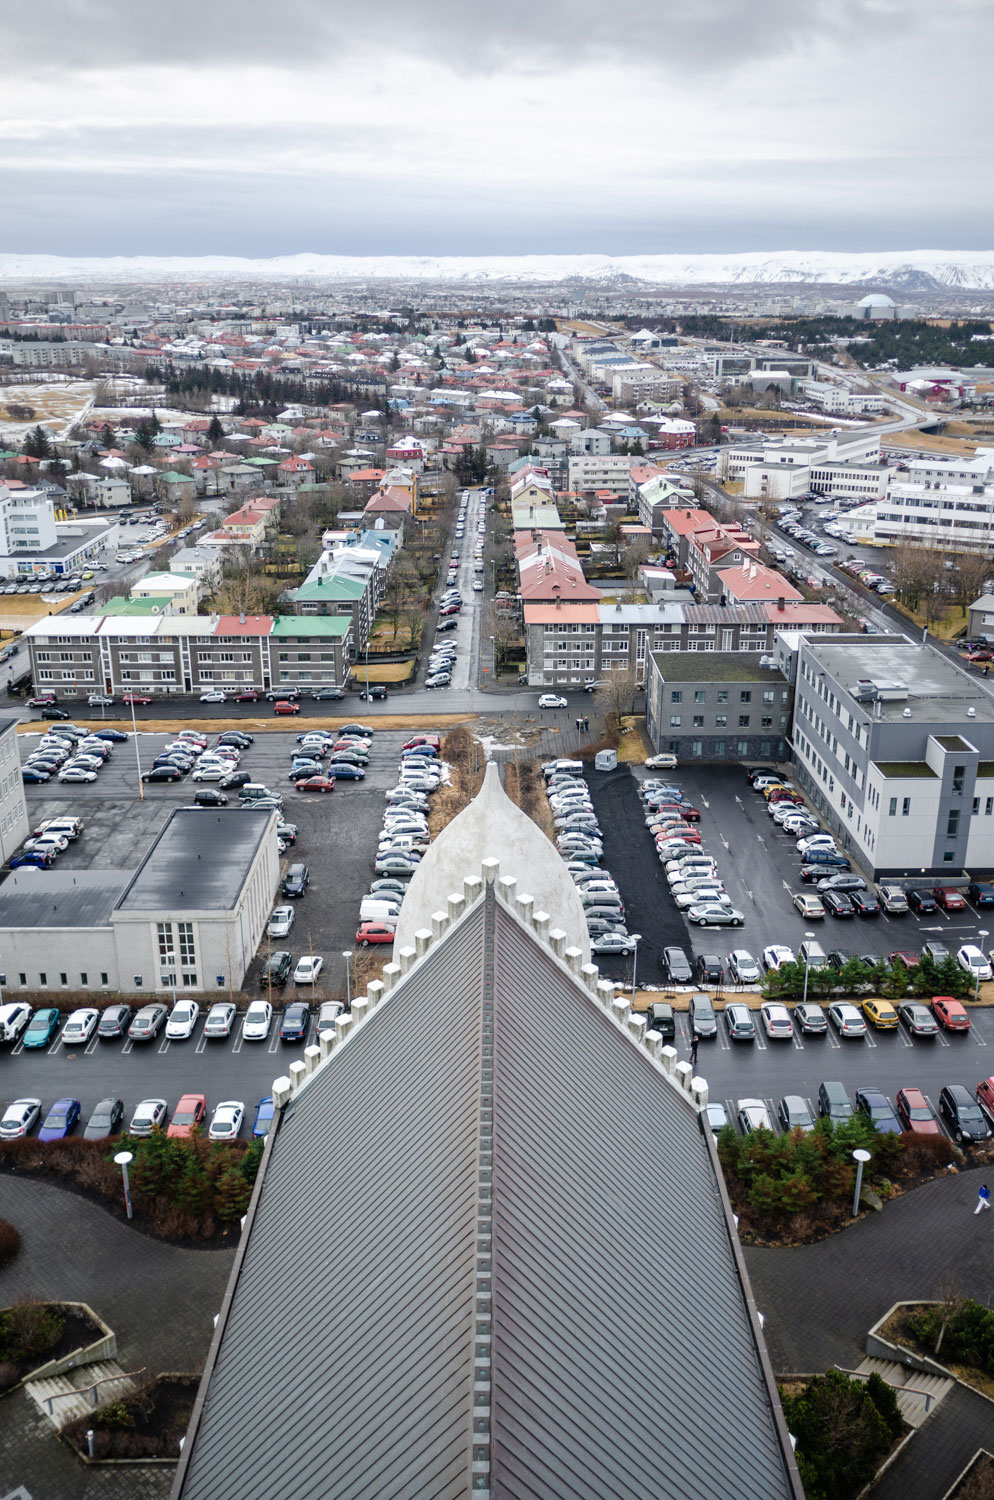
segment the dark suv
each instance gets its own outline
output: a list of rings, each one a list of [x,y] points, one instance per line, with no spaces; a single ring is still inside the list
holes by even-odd
[[[305,894],[309,881],[309,869],[304,863],[295,863],[290,865],[282,883],[282,891],[285,897],[301,897]]]
[[[658,1032],[662,1037],[664,1044],[672,1044],[675,1039],[675,1019],[672,1006],[664,1002],[653,1002],[648,1005],[647,1016],[648,1029]]]
[[[284,950],[275,950],[264,963],[260,975],[260,982],[264,989],[275,985],[282,985],[287,982],[293,966],[293,958],[291,952]]]
[[[987,1139],[991,1133],[990,1128],[982,1111],[975,1098],[964,1085],[954,1084],[942,1088],[939,1097],[939,1111],[948,1122],[955,1140],[971,1143]]]
[[[701,954],[696,957],[694,966],[695,978],[699,983],[714,986],[719,986],[723,985],[724,973],[723,966],[719,956],[712,954]]]

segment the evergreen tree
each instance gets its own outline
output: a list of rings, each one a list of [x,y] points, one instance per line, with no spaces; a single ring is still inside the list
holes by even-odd
[[[207,432],[207,436],[208,440],[211,444],[215,445],[223,441],[224,437],[224,429],[218,417],[215,413],[211,419]]]

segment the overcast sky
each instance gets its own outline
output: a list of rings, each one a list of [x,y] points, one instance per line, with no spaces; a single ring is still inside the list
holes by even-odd
[[[4,0],[0,8],[0,251],[69,254],[464,254],[595,251],[613,254],[707,250],[989,248],[994,242],[990,9],[985,0],[513,0],[485,7],[475,0],[390,0],[361,6],[336,0],[129,0]]]

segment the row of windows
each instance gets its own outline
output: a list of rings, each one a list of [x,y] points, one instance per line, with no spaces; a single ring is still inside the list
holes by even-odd
[[[79,975],[79,988],[90,988],[90,980],[88,972],[82,971]],[[99,987],[104,988],[109,988],[109,974],[102,971],[99,976]],[[59,986],[65,988],[69,988],[69,976],[67,972],[60,972],[59,977]],[[39,983],[38,988],[46,988],[49,984],[47,972],[43,971],[39,973]],[[24,972],[20,972],[17,979],[21,988],[28,988],[28,975]]]

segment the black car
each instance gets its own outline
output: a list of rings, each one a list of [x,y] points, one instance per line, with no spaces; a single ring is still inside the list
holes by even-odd
[[[724,972],[722,961],[718,955],[710,954],[701,954],[696,957],[694,965],[695,977],[699,983],[719,987],[723,984]]]
[[[659,958],[659,965],[671,983],[691,983],[693,979],[693,973],[690,963],[681,947],[666,947],[661,952]]]
[[[290,864],[282,883],[282,891],[285,897],[301,897],[305,894],[309,881],[309,871],[307,866],[301,862]]]
[[[979,908],[994,907],[994,884],[983,882],[972,882],[967,888],[966,897],[972,905]]]
[[[163,765],[155,766],[149,771],[142,774],[142,782],[174,782],[182,779],[182,772],[177,765]]]
[[[62,721],[69,720],[70,716],[69,711],[53,706],[46,706],[40,710],[40,718],[48,720],[58,720]]]
[[[771,767],[758,766],[747,769],[747,778],[751,784],[758,778],[762,776],[778,777],[781,774]]]
[[[948,1122],[955,1140],[971,1143],[987,1139],[992,1133],[983,1113],[975,1098],[964,1085],[954,1084],[943,1087],[939,1096],[939,1111]]]
[[[236,789],[248,784],[252,779],[249,773],[242,771],[235,771],[223,777],[218,784],[221,789],[226,790]]]
[[[879,916],[880,908],[877,899],[868,891],[857,891],[849,892],[849,899],[857,914],[861,916]]]
[[[127,742],[128,736],[125,732],[115,729],[109,728],[105,728],[94,731],[95,736],[110,742]]]
[[[647,1028],[656,1031],[662,1036],[664,1044],[672,1044],[675,1039],[675,1018],[672,1006],[665,1002],[651,1002],[648,1007],[647,1014]]]
[[[125,1004],[116,1004],[105,1009],[98,1024],[97,1031],[98,1036],[102,1038],[115,1038],[125,1035],[132,1019],[132,1008]]]
[[[96,1105],[83,1131],[83,1139],[92,1140],[104,1139],[112,1135],[120,1126],[123,1120],[124,1112],[123,1100],[108,1097]]]
[[[344,699],[345,695],[344,690],[338,687],[328,687],[315,690],[311,695],[313,701],[332,701]]]
[[[274,950],[263,964],[260,975],[260,982],[263,988],[268,988],[274,985],[282,985],[287,982],[293,967],[293,958],[291,952],[284,950]]]
[[[359,695],[360,699],[367,701],[385,700],[388,696],[387,689],[381,685],[374,685],[362,690]]]
[[[286,1006],[280,1028],[280,1040],[285,1042],[294,1041],[302,1042],[307,1040],[311,1018],[311,1009],[309,1005],[303,1002],[296,1002]]]
[[[233,730],[222,732],[218,737],[217,745],[229,745],[241,750],[247,749],[254,741],[254,736],[245,732]]]
[[[841,971],[847,963],[856,956],[849,950],[831,950],[827,956],[829,964],[837,970]]]
[[[458,621],[454,618],[446,618],[439,621],[436,627],[436,633],[444,632],[456,629],[458,626]]]
[[[821,899],[826,911],[838,918],[852,918],[855,914],[855,908],[850,898],[846,893],[835,890],[821,891]]]
[[[197,806],[212,807],[225,806],[229,799],[221,792],[213,788],[203,788],[197,790],[194,796],[194,804]]]
[[[908,890],[907,895],[908,907],[917,914],[933,914],[938,910],[936,901],[929,891]]]

